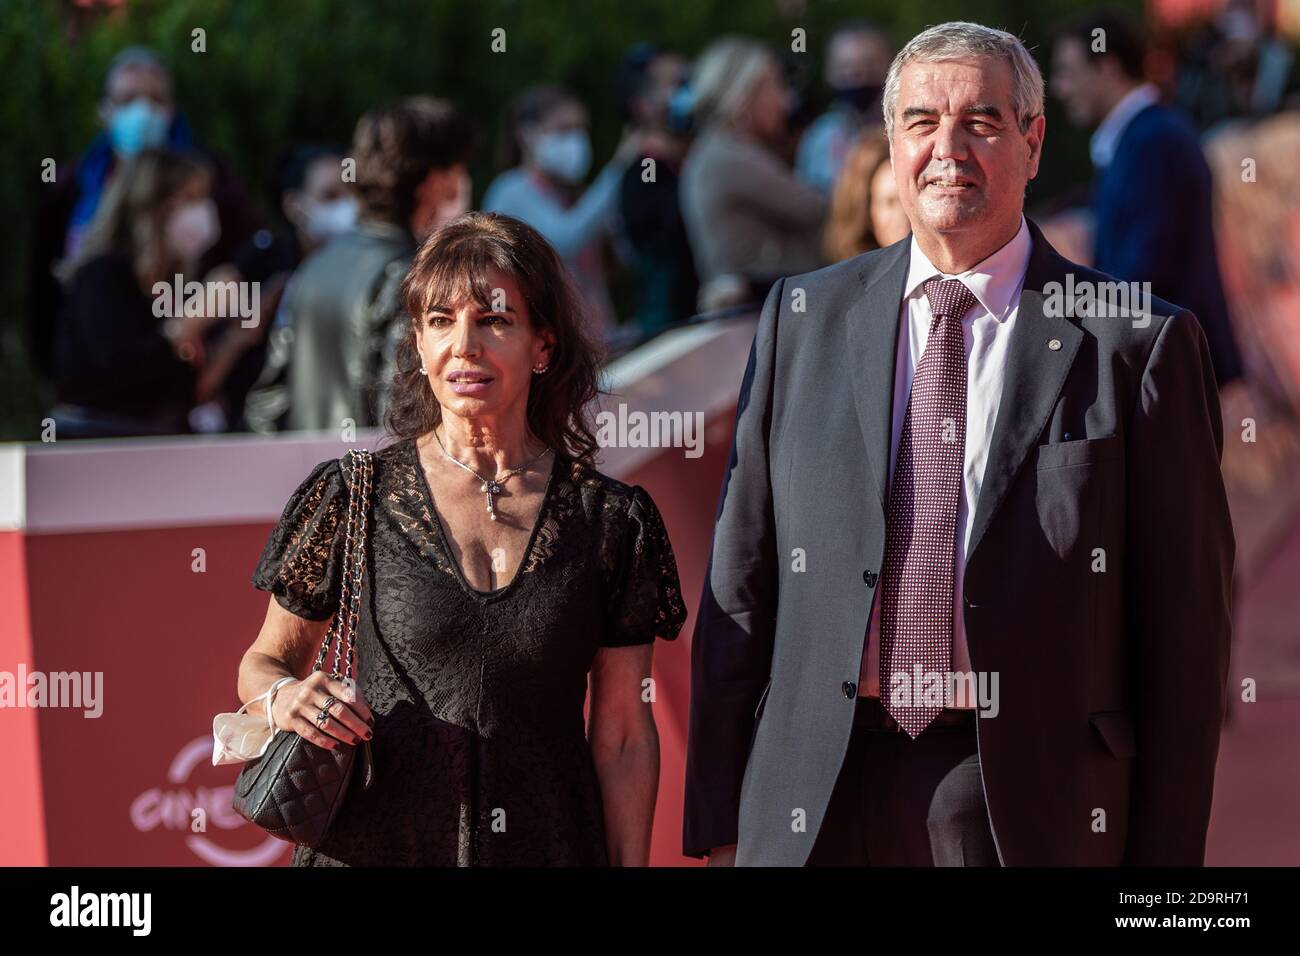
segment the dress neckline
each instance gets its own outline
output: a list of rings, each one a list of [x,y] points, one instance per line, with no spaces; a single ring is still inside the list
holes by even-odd
[[[559,469],[560,454],[552,449],[552,464],[541,503],[526,546],[513,576],[504,586],[488,591],[476,589],[467,580],[450,544],[450,539],[439,516],[431,486],[419,454],[417,438],[408,438],[408,450],[417,473],[424,501],[429,510],[430,516],[439,544],[461,587],[466,593],[480,600],[494,600],[504,596],[511,591],[524,575],[524,570],[531,559],[537,537],[549,512],[556,475]]]

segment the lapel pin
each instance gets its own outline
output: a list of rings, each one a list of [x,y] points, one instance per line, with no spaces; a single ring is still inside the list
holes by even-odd
[[[1057,351],[1061,349],[1062,345],[1061,340],[1054,338],[1048,341],[1047,345],[1050,350]]]

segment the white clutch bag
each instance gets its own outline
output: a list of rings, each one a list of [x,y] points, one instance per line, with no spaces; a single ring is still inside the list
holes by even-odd
[[[246,703],[233,713],[221,713],[215,716],[213,722],[213,735],[214,739],[213,766],[244,762],[261,757],[267,749],[275,733],[279,732],[274,723],[272,709],[275,693],[286,683],[297,678],[287,677],[276,681],[269,690]],[[250,704],[266,698],[266,717],[244,713]]]

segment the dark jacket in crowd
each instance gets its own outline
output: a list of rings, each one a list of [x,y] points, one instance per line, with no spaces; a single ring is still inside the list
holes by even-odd
[[[1241,361],[1233,335],[1218,264],[1214,230],[1212,178],[1194,127],[1178,111],[1156,104],[1143,109],[1130,122],[1118,140],[1112,160],[1100,173],[1094,185],[1093,208],[1096,217],[1095,268],[1124,281],[1150,281],[1152,294],[1192,311],[1200,322],[1209,344],[1218,385],[1223,385],[1242,376]]]
[[[57,403],[74,405],[115,418],[140,420],[138,429],[127,422],[120,428],[107,430],[120,434],[179,433],[189,431],[187,416],[192,405],[197,374],[193,366],[179,358],[162,331],[162,319],[154,314],[153,299],[141,288],[128,257],[119,253],[108,253],[85,263],[74,275],[66,291],[54,347],[54,378]]]
[[[697,312],[698,281],[686,231],[678,201],[679,165],[665,158],[658,158],[655,180],[646,183],[640,163],[634,163],[625,171],[620,188],[620,212],[624,232],[634,252],[637,282],[635,319],[645,333],[652,334],[691,317]]]

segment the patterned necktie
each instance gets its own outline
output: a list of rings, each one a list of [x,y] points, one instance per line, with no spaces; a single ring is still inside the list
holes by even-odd
[[[880,670],[881,698],[886,709],[912,738],[917,737],[943,708],[923,701],[928,685],[917,682],[918,673],[929,681],[941,680],[946,689],[954,630],[955,529],[963,473],[966,420],[967,362],[960,319],[978,300],[960,280],[934,278],[923,284],[933,316],[925,348],[917,364],[899,440],[888,502],[885,557],[881,583]],[[892,702],[893,674],[906,675],[900,686],[911,691],[896,704]]]

